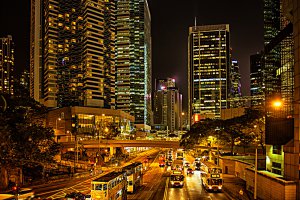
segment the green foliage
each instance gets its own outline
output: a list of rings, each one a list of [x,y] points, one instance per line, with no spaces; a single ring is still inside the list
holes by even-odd
[[[263,113],[259,110],[250,109],[246,109],[244,115],[237,117],[225,120],[215,119],[217,120],[207,119],[194,124],[191,128],[181,139],[181,145],[187,148],[192,148],[196,145],[201,143],[201,141],[207,141],[208,137],[211,136],[217,138],[219,144],[226,145],[231,147],[231,151],[233,154],[233,149],[234,145],[238,144],[244,146],[252,143],[255,137],[249,130],[250,127],[253,127],[253,124],[263,117]]]
[[[12,166],[29,165],[35,165],[53,162],[54,156],[58,154],[60,147],[54,140],[54,133],[53,129],[44,127],[44,119],[47,109],[42,105],[32,99],[27,95],[16,94],[14,97],[4,95],[7,102],[7,108],[4,112],[0,112],[0,151],[1,163]]]

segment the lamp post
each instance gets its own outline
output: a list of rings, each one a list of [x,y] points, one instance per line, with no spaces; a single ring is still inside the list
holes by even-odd
[[[57,141],[58,143],[58,121],[61,121],[61,118],[60,117],[56,119],[56,128],[55,126],[56,132],[55,130],[56,134]]]
[[[181,114],[181,135],[183,135],[183,126],[182,128],[183,124],[183,118],[185,114],[183,111]]]
[[[219,133],[220,129],[218,126],[216,129],[217,133],[218,131],[217,138],[217,166],[219,166],[219,137],[220,131]]]
[[[56,131],[58,128],[58,121],[61,121],[61,118],[60,117],[56,119]]]

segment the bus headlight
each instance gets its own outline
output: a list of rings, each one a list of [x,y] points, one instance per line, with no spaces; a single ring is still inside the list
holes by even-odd
[[[218,189],[221,190],[222,188],[222,186],[218,186]]]
[[[171,181],[171,184],[174,185],[174,181]]]
[[[209,189],[212,189],[212,186],[209,186]]]

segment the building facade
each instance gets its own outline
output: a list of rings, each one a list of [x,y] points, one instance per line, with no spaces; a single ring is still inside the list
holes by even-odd
[[[44,1],[36,0],[32,0],[31,5],[31,23],[30,75],[31,73],[30,87],[31,97],[49,107],[82,106],[88,106],[108,108],[115,108],[115,65],[114,61],[115,55],[115,3],[113,0],[105,1],[91,1],[87,0],[79,1],[75,0],[67,1],[48,0]]]
[[[251,106],[264,106],[265,98],[264,94],[264,90],[265,86],[263,81],[262,62],[262,54],[258,53],[257,54],[251,55],[250,58],[250,94],[253,98],[251,101]]]
[[[300,154],[299,147],[300,135],[299,133],[300,129],[299,125],[300,121],[300,86],[299,82],[300,70],[300,59],[299,61],[300,53],[300,43],[299,39],[300,35],[300,12],[299,1],[295,0],[283,0],[283,7],[284,15],[290,20],[293,25],[292,37],[294,48],[293,47],[294,63],[294,75],[295,79],[294,90],[294,105],[293,103],[294,109],[294,124],[293,139],[289,143],[285,145],[283,149],[284,153],[284,176],[287,180],[291,180],[296,181],[297,187],[296,195],[296,199],[300,199],[300,188],[299,173],[300,175],[299,168],[299,152]]]
[[[22,86],[27,90],[29,91],[30,87],[29,89],[30,83],[30,74],[27,70],[23,70],[25,71],[21,72],[21,75],[19,81]]]
[[[223,24],[219,25],[212,25],[189,27],[188,50],[188,115],[190,120],[191,120],[189,124],[193,124],[202,115],[211,118],[220,118],[221,114],[221,109],[224,109],[228,107],[228,102],[227,100],[230,86],[229,73],[231,64],[230,55],[230,33],[228,24]]]
[[[0,93],[4,93],[12,95],[14,94],[14,85],[13,87],[14,79],[14,44],[12,38],[12,36],[8,35],[9,36],[0,38]]]
[[[241,80],[240,82],[241,76],[239,68],[239,64],[237,60],[233,59],[232,58],[231,63],[229,76],[230,80],[230,85],[229,102],[229,107],[232,108],[242,107],[243,106],[243,102],[241,99],[242,95],[241,88]]]
[[[167,130],[172,133],[175,131],[179,131],[182,127],[183,122],[182,117],[182,94],[180,94],[178,89],[176,86],[175,79],[169,78],[165,79],[156,79],[155,83],[154,102],[153,108],[154,116],[154,126],[161,130]]]
[[[116,108],[129,113],[134,116],[137,124],[144,124],[151,125],[151,81],[152,77],[151,56],[151,18],[147,0],[124,0],[116,2],[117,10],[116,18],[117,22],[116,49]]]
[[[266,169],[274,173],[281,175],[285,174],[286,167],[284,165],[285,152],[281,150],[293,139],[294,119],[293,115],[294,111],[294,51],[293,53],[294,43],[292,39],[293,35],[293,25],[283,14],[282,0],[270,1],[266,0],[264,3],[264,18],[265,28],[264,37],[265,45],[263,55],[262,69],[265,88],[265,100],[266,122],[266,134],[267,156],[270,162]],[[283,104],[279,107],[275,107],[273,103],[275,100],[280,100]]]
[[[110,139],[118,136],[127,135],[133,130],[134,117],[122,111],[102,108],[84,107],[76,106],[71,107],[67,107],[54,109],[49,111],[47,115],[46,126],[54,128],[57,141],[70,141],[71,137],[75,135],[79,135],[82,137],[86,137],[90,139],[105,138]]]

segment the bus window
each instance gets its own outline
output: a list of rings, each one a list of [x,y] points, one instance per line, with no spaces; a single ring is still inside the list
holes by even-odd
[[[102,184],[95,184],[95,190],[102,190]]]
[[[103,184],[103,190],[107,190],[107,184]]]
[[[172,175],[171,177],[171,181],[183,181],[184,177],[183,175]]]

